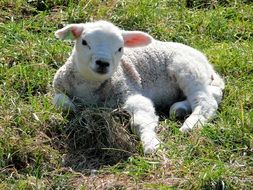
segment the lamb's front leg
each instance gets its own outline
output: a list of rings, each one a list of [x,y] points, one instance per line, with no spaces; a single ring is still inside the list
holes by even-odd
[[[143,144],[144,149],[144,153],[146,153],[146,154],[155,152],[158,147],[160,143],[155,132],[155,128],[158,124],[158,117],[155,113],[155,110],[153,104],[150,99],[147,98],[141,95],[133,95],[128,97],[125,103],[124,109],[131,114],[131,126],[133,131],[138,134]]]
[[[76,108],[71,99],[66,95],[62,93],[56,93],[53,100],[53,103],[55,107],[60,108],[64,111],[69,111],[67,110],[74,111],[75,113],[76,109]]]

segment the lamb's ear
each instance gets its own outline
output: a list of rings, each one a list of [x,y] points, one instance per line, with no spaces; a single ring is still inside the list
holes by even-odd
[[[145,46],[151,43],[153,38],[148,34],[140,31],[122,31],[122,35],[124,40],[124,46],[127,47],[138,47]]]
[[[64,27],[65,28],[60,29],[55,32],[55,36],[60,39],[67,40],[74,40],[79,37],[82,33],[82,32],[84,29],[83,24],[71,24]]]

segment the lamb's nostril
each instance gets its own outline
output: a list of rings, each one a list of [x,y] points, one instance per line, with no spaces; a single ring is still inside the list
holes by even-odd
[[[107,62],[99,60],[97,60],[96,63],[98,66],[104,68],[109,66],[110,64]]]

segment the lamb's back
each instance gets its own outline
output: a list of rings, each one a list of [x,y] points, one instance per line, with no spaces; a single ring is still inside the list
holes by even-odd
[[[123,60],[127,61],[132,62],[140,76],[142,84],[142,93],[146,96],[150,98],[157,104],[164,104],[165,102],[170,105],[177,100],[182,98],[184,96],[179,86],[177,79],[177,74],[179,73],[190,74],[188,73],[194,74],[198,77],[203,74],[204,78],[206,73],[212,72],[212,66],[208,62],[205,56],[200,52],[188,46],[179,43],[169,42],[163,42],[154,40],[150,45],[144,47],[138,48],[126,48],[124,55]]]

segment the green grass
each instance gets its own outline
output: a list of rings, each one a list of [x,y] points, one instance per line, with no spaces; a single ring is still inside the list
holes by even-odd
[[[28,1],[22,0],[15,1],[3,0],[0,3],[0,178],[0,189],[131,189],[253,189],[253,13],[253,3],[248,0],[233,1],[235,0],[214,1],[194,0],[181,1],[177,0],[105,1],[93,0],[89,1],[63,0]],[[69,122],[52,104],[52,80],[55,72],[66,60],[71,50],[71,44],[61,42],[54,38],[54,32],[64,24],[75,22],[84,22],[99,19],[108,20],[125,29],[146,31],[156,38],[163,40],[181,42],[196,48],[204,52],[217,70],[224,78],[226,82],[224,98],[219,108],[216,118],[201,130],[196,130],[188,135],[183,135],[178,131],[181,122],[167,119],[163,120],[159,129],[159,136],[164,141],[163,148],[154,156],[144,156],[140,150],[127,159],[121,159],[112,165],[102,164],[94,176],[94,171],[80,166],[87,160],[72,158],[71,165],[66,164],[66,157],[71,153],[67,142],[68,138]]]

